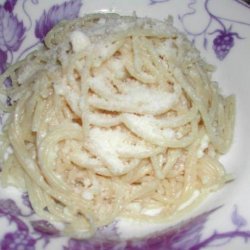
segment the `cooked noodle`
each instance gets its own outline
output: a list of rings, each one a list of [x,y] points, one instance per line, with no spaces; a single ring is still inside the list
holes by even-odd
[[[221,95],[217,84],[211,80],[213,68],[202,60],[198,52],[185,37],[174,28],[170,19],[163,22],[148,18],[124,17],[113,14],[93,14],[75,20],[60,23],[47,35],[44,46],[29,55],[22,61],[10,67],[1,77],[0,93],[5,96],[10,96],[13,103],[11,108],[1,103],[2,109],[10,114],[0,137],[1,143],[0,157],[3,167],[1,178],[2,185],[13,185],[28,191],[32,206],[37,213],[44,218],[65,223],[65,234],[81,238],[91,237],[99,227],[106,225],[120,217],[126,217],[148,221],[165,221],[189,210],[207,194],[224,184],[228,177],[218,159],[220,155],[227,152],[232,141],[235,107],[233,96],[225,97]],[[6,89],[2,83],[10,77],[13,87]],[[193,197],[195,192],[199,194],[190,205],[184,205]],[[156,214],[149,213],[157,208]],[[8,157],[5,156],[10,146]]]

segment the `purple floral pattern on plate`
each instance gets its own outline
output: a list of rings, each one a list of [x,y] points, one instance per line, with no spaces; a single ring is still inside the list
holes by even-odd
[[[17,16],[12,13],[13,9],[15,5],[15,1],[6,1],[3,7],[0,4],[0,52],[1,50],[0,58],[1,62],[0,69],[2,74],[6,67],[8,57],[9,58],[11,58],[8,63],[12,63],[12,60],[13,52],[17,51],[20,47],[25,37],[25,28],[23,22],[19,20]]]
[[[45,235],[59,235],[59,230],[57,229],[51,224],[47,221],[43,220],[38,220],[34,221],[31,221],[31,224],[34,230],[39,233]]]
[[[238,207],[234,206],[231,216],[232,225],[234,226],[234,230],[220,232],[218,231],[213,231],[209,236],[203,237],[203,231],[207,221],[211,215],[221,208],[221,207],[216,208],[180,223],[159,234],[141,239],[133,239],[125,241],[122,241],[118,238],[109,239],[101,237],[97,237],[93,239],[87,240],[68,239],[67,243],[61,246],[61,249],[66,250],[107,249],[127,249],[131,250],[148,249],[190,250],[198,250],[210,246],[219,246],[226,245],[235,238],[242,238],[246,243],[250,238],[250,230],[242,229],[247,227],[248,223],[246,219],[241,215],[239,214]],[[31,218],[35,214],[29,211],[28,215],[22,211],[12,199],[0,199],[0,219],[4,218],[8,220],[9,224],[15,224],[16,228],[15,231],[6,232],[0,242],[0,249],[4,250],[29,249],[36,249],[36,247],[39,243],[43,243],[43,249],[49,249],[49,245],[52,240],[61,237],[58,229],[48,222],[44,220],[34,220],[30,219],[28,224],[26,218]],[[110,233],[114,234],[115,227],[110,227]],[[222,238],[225,240],[223,244],[221,242]]]
[[[0,73],[4,72],[6,68],[7,57],[7,53],[4,51],[0,49]]]
[[[114,249],[152,249],[195,250],[202,249],[213,246],[220,246],[224,249],[236,238],[242,239],[243,244],[250,240],[250,233],[248,221],[240,212],[239,207],[235,205],[232,210],[231,217],[231,227],[228,231],[218,230],[212,230],[208,234],[204,234],[204,230],[209,217],[218,212],[221,208],[213,209],[181,223],[162,232],[160,234],[142,239],[133,239],[125,241],[120,241],[118,232],[115,224],[100,229],[94,239],[88,240],[81,240],[66,238],[66,242],[61,244],[61,249],[67,250]],[[39,5],[39,0],[6,0],[0,7],[0,73],[4,72],[9,64],[14,62],[14,55],[19,58],[32,49],[41,42],[54,25],[65,18],[69,20],[79,16],[80,10],[85,2],[80,0],[71,0],[65,1],[60,4],[53,5],[43,10],[41,15],[34,20],[30,18],[25,5]],[[12,229],[7,229],[0,238],[0,250],[7,250],[26,249],[28,250],[40,248],[45,249],[51,249],[50,245],[53,241],[62,239],[60,232],[56,227],[49,222],[36,217],[29,200],[27,193],[24,193],[21,198],[21,205],[10,199],[0,199],[0,223],[4,220],[8,222]],[[210,0],[204,0],[204,8],[209,17],[208,23],[205,29],[199,33],[194,33],[190,31],[185,19],[191,15],[195,15],[196,11],[194,7],[196,0],[187,0],[188,12],[179,15],[179,20],[182,25],[184,30],[194,42],[201,37],[203,40],[203,45],[205,49],[211,48],[218,59],[223,60],[226,58],[237,41],[244,38],[235,28],[232,24],[237,23],[241,25],[250,25],[250,24],[229,20],[215,15],[208,7]],[[31,32],[38,41],[24,49],[22,46],[28,32]],[[19,13],[15,11],[18,2],[22,2],[22,9],[26,16],[30,22],[27,27],[24,21],[20,19]],[[145,0],[145,5],[167,4],[174,0]],[[230,0],[248,8],[250,7],[244,0]],[[7,81],[4,86],[8,87],[12,83]],[[8,97],[6,101],[11,106],[11,101]],[[0,124],[2,119],[0,113]],[[224,240],[222,244],[220,240]]]
[[[34,213],[33,209],[29,206],[30,202],[27,202],[28,199],[26,193],[22,197],[23,203],[27,209],[29,210],[25,212],[18,206],[14,200],[10,199],[0,199],[0,218],[4,218],[8,220],[9,224],[14,224],[16,227],[15,231],[8,232],[4,234],[2,239],[0,239],[0,249],[3,250],[30,249],[36,249],[37,242],[43,242],[44,249],[48,245],[51,239],[59,235],[59,231],[53,225],[48,222],[44,220],[33,220]],[[29,222],[27,225],[27,217]]]
[[[180,16],[179,14],[179,19],[184,29],[187,34],[192,40],[195,44],[196,39],[201,38],[203,39],[203,47],[207,50],[210,37],[212,37],[212,48],[217,58],[221,60],[225,59],[228,54],[235,44],[235,39],[243,39],[238,33],[233,30],[232,24],[238,24],[250,26],[250,23],[225,18],[215,15],[212,10],[208,7],[211,0],[204,0],[204,12],[208,16],[206,25],[202,31],[198,32],[192,32],[189,27],[186,23],[186,19],[196,15],[197,13],[195,6],[197,4],[197,0],[189,0],[188,7],[188,11]],[[245,1],[239,1],[235,0],[235,2],[242,5],[243,3],[248,7]],[[213,29],[215,24],[219,28]]]
[[[230,26],[228,30],[226,29],[220,30],[222,29],[215,30],[212,34],[218,33],[218,35],[214,38],[213,43],[213,49],[218,59],[223,60],[227,55],[230,51],[231,49],[234,45],[234,38],[236,38],[240,39],[240,36],[235,32],[231,32],[231,30],[232,26]]]
[[[8,233],[5,235],[3,240],[1,244],[1,249],[4,250],[13,250],[22,249],[31,250],[35,249],[35,243],[36,243],[35,239],[30,236],[26,231],[19,231],[12,233]]]
[[[11,13],[13,10],[17,2],[17,0],[7,0],[4,4],[4,9]]]
[[[51,29],[54,25],[55,25],[60,21],[64,19],[69,20],[78,17],[81,6],[82,5],[81,0],[72,0],[59,5],[55,5],[51,7],[48,11],[44,11],[42,15],[38,21],[36,21],[35,34],[36,37],[41,41],[43,40],[46,35]]]

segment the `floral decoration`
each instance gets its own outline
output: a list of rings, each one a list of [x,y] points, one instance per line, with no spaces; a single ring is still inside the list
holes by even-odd
[[[208,236],[204,237],[203,232],[207,221],[211,215],[222,207],[218,207],[208,211],[190,219],[180,223],[155,236],[147,237],[143,239],[138,239],[123,241],[119,241],[119,235],[115,238],[108,238],[100,237],[101,233],[93,239],[88,240],[68,239],[67,243],[60,247],[64,250],[90,250],[101,249],[106,250],[125,249],[132,250],[147,249],[192,250],[198,250],[210,246],[222,246],[221,239],[225,240],[223,244],[225,246],[236,237],[241,238],[247,243],[250,239],[250,230],[247,230],[248,222],[243,216],[239,214],[238,207],[235,205],[231,214],[231,222],[235,229],[224,232],[220,232],[215,230]],[[22,197],[26,212],[23,212],[24,208],[20,209],[14,200],[10,199],[0,199],[0,219],[7,220],[9,224],[15,224],[16,228],[14,231],[7,231],[0,240],[0,249],[5,250],[27,249],[29,250],[36,249],[38,244],[43,246],[43,249],[50,249],[50,245],[53,239],[62,237],[58,229],[47,221],[38,219],[34,220],[33,217],[36,216],[27,198],[27,193]],[[114,225],[108,229],[110,234],[116,234]]]
[[[13,14],[13,10],[15,3],[15,1],[6,1],[4,5],[2,7],[0,4],[0,63],[1,61],[0,69],[2,74],[6,67],[8,57],[12,58],[13,54],[13,52],[17,51],[20,47],[25,37],[25,28],[22,21],[19,20],[16,15]],[[10,60],[10,63],[12,63],[12,60]]]
[[[53,5],[48,11],[44,11],[42,15],[39,20],[36,21],[35,34],[35,35],[41,42],[45,38],[46,34],[50,31],[52,27],[62,20],[69,20],[78,17],[81,6],[82,5],[81,0],[72,0],[59,5]]]
[[[211,46],[216,56],[220,60],[224,60],[234,46],[236,39],[243,39],[238,32],[234,31],[233,24],[238,24],[243,25],[250,26],[250,23],[239,21],[218,16],[214,14],[214,10],[209,8],[209,3],[210,5],[211,0],[204,0],[204,6],[203,4],[204,12],[207,16],[207,22],[203,30],[195,33],[191,31],[191,27],[187,26],[186,20],[192,16],[198,15],[195,7],[198,3],[197,0],[189,0],[188,7],[188,11],[185,13],[178,16],[179,20],[182,24],[183,28],[187,34],[194,43],[199,38],[203,39],[203,46],[206,50],[208,47],[208,43],[212,37],[212,44]],[[244,6],[250,9],[250,5],[246,1],[234,0],[235,2]],[[214,29],[215,24],[218,28]]]

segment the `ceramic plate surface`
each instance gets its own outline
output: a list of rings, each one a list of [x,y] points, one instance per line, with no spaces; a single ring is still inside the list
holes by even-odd
[[[31,207],[26,193],[20,193],[14,188],[0,189],[0,249],[5,250],[26,249],[24,250],[41,249],[87,250],[94,249],[173,249],[177,250],[194,249],[250,249],[250,138],[250,4],[242,0],[185,0],[181,1],[173,0],[72,0],[56,1],[34,0],[0,0],[0,74],[4,71],[8,66],[28,54],[42,41],[49,30],[62,19],[71,19],[91,12],[114,12],[131,15],[135,11],[138,16],[148,16],[163,19],[169,15],[173,17],[175,26],[181,31],[185,33],[200,51],[202,56],[210,63],[216,65],[217,69],[214,75],[214,80],[218,81],[223,93],[236,95],[237,105],[236,124],[234,140],[231,150],[222,160],[227,172],[232,173],[235,179],[216,193],[211,195],[200,207],[186,218],[174,225],[163,230],[156,234],[138,239],[129,239],[132,235],[139,237],[153,229],[142,230],[142,225],[134,226],[113,224],[98,231],[99,237],[91,240],[77,240],[60,236],[60,232],[51,224],[37,217]],[[0,112],[0,127],[4,115]],[[117,241],[120,236],[123,240]]]

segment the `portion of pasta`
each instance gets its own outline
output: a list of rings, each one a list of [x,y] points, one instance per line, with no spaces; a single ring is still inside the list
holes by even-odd
[[[63,222],[65,234],[81,238],[92,237],[98,228],[108,224],[121,217],[126,217],[151,222],[166,221],[188,211],[197,204],[209,193],[217,189],[230,178],[217,158],[227,152],[232,142],[235,110],[235,101],[233,96],[224,97],[220,92],[217,83],[212,81],[213,67],[202,60],[199,53],[187,39],[173,27],[171,19],[163,21],[146,18],[120,16],[116,14],[92,14],[75,20],[62,22],[49,32],[42,46],[30,54],[23,60],[11,66],[1,77],[0,94],[13,100],[10,107],[2,102],[1,107],[9,115],[0,135],[1,141],[1,185],[13,185],[27,191],[32,205],[37,214],[48,220]],[[6,88],[3,83],[7,79],[12,82],[12,87]]]

